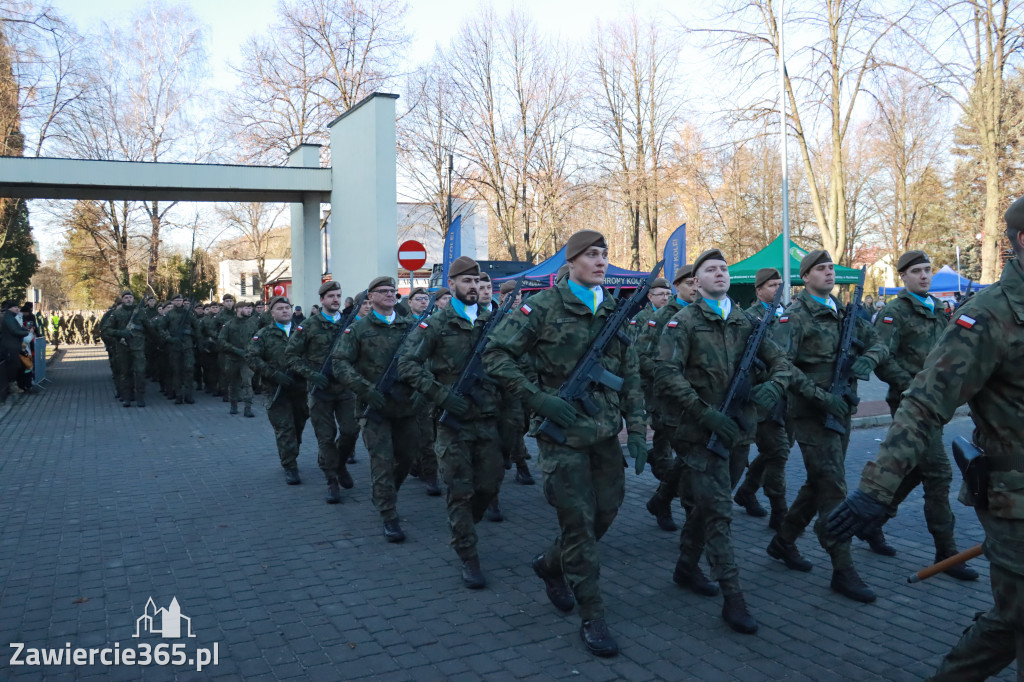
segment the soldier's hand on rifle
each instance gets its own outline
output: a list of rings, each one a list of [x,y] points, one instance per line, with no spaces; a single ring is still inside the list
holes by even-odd
[[[827,413],[841,420],[845,420],[850,414],[850,404],[842,397],[827,392],[823,392],[822,402]]]
[[[709,407],[701,416],[699,420],[701,425],[716,434],[726,446],[731,448],[739,438],[740,430],[735,421],[720,411]]]
[[[851,364],[851,374],[859,379],[869,379],[871,372],[876,368],[876,362],[872,359],[864,356],[860,356]]]
[[[288,388],[294,385],[294,380],[287,374],[280,371],[275,371],[272,376],[273,381],[282,388]]]
[[[549,419],[557,425],[563,428],[568,428],[579,418],[579,414],[571,404],[557,396],[542,392],[538,392],[530,397],[527,402],[531,409],[544,418]]]
[[[327,388],[329,384],[329,378],[318,372],[313,372],[309,378],[309,381],[318,389],[322,390]]]
[[[760,407],[767,411],[772,410],[782,398],[784,392],[780,384],[774,381],[769,381],[759,385],[753,389],[750,400]]]
[[[470,404],[464,397],[454,394],[450,389],[440,403],[440,407],[456,417],[464,417],[470,412]]]
[[[648,456],[647,449],[646,436],[635,433],[629,433],[627,436],[627,448],[630,454],[635,460],[635,471],[636,475],[640,475],[644,470]]]
[[[826,530],[829,535],[842,542],[848,541],[855,535],[864,536],[884,521],[887,514],[886,507],[869,495],[858,490],[853,492],[837,507],[832,511],[826,522]]]
[[[379,391],[375,388],[371,388],[363,397],[364,401],[374,410],[382,410],[387,404],[387,398]]]

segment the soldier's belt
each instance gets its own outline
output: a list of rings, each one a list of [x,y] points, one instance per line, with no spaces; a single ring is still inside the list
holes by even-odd
[[[989,470],[1002,472],[1017,471],[1024,472],[1024,454],[1008,455],[988,455],[987,452],[985,456],[989,463]]]

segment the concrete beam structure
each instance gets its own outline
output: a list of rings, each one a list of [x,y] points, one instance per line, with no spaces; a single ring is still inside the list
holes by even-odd
[[[291,203],[291,250],[292,284],[291,299],[293,304],[301,305],[307,314],[316,296],[322,277],[320,214],[321,197],[318,193],[307,192],[302,195],[302,202]],[[319,168],[320,145],[312,144],[301,144],[289,153],[289,164],[294,168]]]

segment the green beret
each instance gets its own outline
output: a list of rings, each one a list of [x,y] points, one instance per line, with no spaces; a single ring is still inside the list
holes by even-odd
[[[692,264],[685,264],[678,267],[675,271],[673,277],[673,284],[677,285],[684,280],[692,278],[694,275],[694,268]]]
[[[567,261],[571,261],[592,246],[598,246],[602,248],[608,248],[604,236],[599,232],[587,229],[577,232],[570,237],[566,245],[566,250],[565,255]]]
[[[395,280],[389,276],[380,276],[373,279],[367,287],[367,292],[371,292],[378,287],[384,285],[395,287]]]
[[[759,288],[766,283],[775,279],[781,279],[782,277],[778,270],[775,268],[763,268],[758,270],[755,276],[755,288]]]
[[[727,262],[725,257],[718,248],[711,248],[701,253],[696,259],[693,264],[693,271],[694,275],[703,263],[709,260],[720,260],[724,262]]]
[[[660,288],[671,289],[669,282],[663,277],[657,277],[651,285],[650,289]]]
[[[429,293],[426,288],[420,287],[416,287],[409,293],[409,298],[412,298],[420,294],[428,295],[429,297]]]
[[[480,275],[480,280],[483,281],[491,281],[491,278],[489,274],[485,272],[481,272]]]
[[[321,285],[318,290],[319,297],[323,298],[328,292],[336,290],[341,290],[340,282],[333,280],[328,280]]]
[[[516,282],[513,280],[507,280],[509,281],[502,282],[500,286],[500,294],[503,295],[510,293],[514,290],[516,286]]]
[[[931,263],[926,253],[921,250],[911,250],[901,255],[897,263],[897,272],[901,273],[913,266],[924,263]]]
[[[569,270],[569,264],[564,264],[560,266],[556,273],[556,283],[564,278],[568,276]]]
[[[272,309],[278,303],[283,303],[291,305],[289,300],[287,297],[278,295],[271,298],[269,304],[269,308]]]
[[[480,270],[478,263],[473,259],[467,256],[460,256],[449,266],[448,275],[450,279],[465,275],[480,275]]]
[[[182,294],[178,293],[176,293],[171,297],[171,301],[179,299],[183,299],[183,298]]]
[[[222,301],[226,301],[229,300],[234,301],[235,297],[231,294],[229,293],[222,296]]]
[[[818,249],[810,252],[800,261],[799,272],[801,278],[815,266],[822,263],[830,263],[834,261],[826,250]]]
[[[450,296],[451,292],[448,288],[444,287],[440,287],[435,293],[435,300],[439,300],[442,296]]]
[[[122,298],[125,296],[130,295],[134,297],[134,296],[133,292],[129,290],[126,290],[122,292],[121,296]]]
[[[1014,201],[1007,210],[1004,215],[1004,219],[1006,223],[1008,233],[1015,233],[1024,231],[1024,196]]]

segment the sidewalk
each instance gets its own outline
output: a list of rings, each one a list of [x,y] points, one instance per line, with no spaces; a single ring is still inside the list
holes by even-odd
[[[184,643],[189,654],[217,645],[220,661],[197,674],[192,666],[10,666],[11,648],[0,660],[0,679],[191,680],[471,680],[542,679],[609,680],[919,680],[932,671],[976,613],[990,606],[987,561],[973,561],[983,578],[966,585],[942,576],[911,587],[905,577],[934,559],[917,490],[886,529],[900,556],[880,558],[855,541],[854,556],[862,576],[880,595],[875,605],[855,604],[829,592],[829,562],[810,532],[799,541],[802,552],[816,565],[810,574],[791,572],[764,553],[771,536],[764,522],[734,508],[733,539],[749,606],[762,627],[756,637],[733,634],[720,619],[721,598],[701,598],[671,583],[679,535],[660,531],[643,506],[657,485],[651,474],[627,475],[625,504],[601,545],[602,583],[610,624],[623,652],[615,659],[596,659],[585,652],[578,636],[579,616],[559,614],[548,602],[528,563],[558,532],[554,513],[544,500],[542,486],[520,486],[508,475],[500,496],[507,521],[479,524],[481,562],[490,583],[485,591],[463,589],[448,535],[443,498],[426,497],[421,482],[410,478],[398,496],[407,542],[387,545],[370,501],[367,456],[361,445],[352,472],[357,485],[338,506],[325,505],[311,427],[307,427],[299,463],[304,485],[285,486],[263,409],[255,420],[227,414],[227,405],[203,394],[194,406],[173,406],[150,385],[146,409],[124,408],[114,400],[103,349],[72,347],[50,370],[51,388],[13,406],[0,424],[0,636],[28,647],[140,647],[140,643]],[[133,637],[149,598],[161,609],[176,598],[195,638]],[[885,432],[878,428],[854,432],[847,467],[856,476]],[[969,548],[983,537],[977,520],[954,502],[960,546]],[[788,468],[791,500],[803,476],[796,450]],[[968,432],[969,423],[961,418],[947,429],[947,439]],[[995,680],[1014,680],[1012,668]]]

